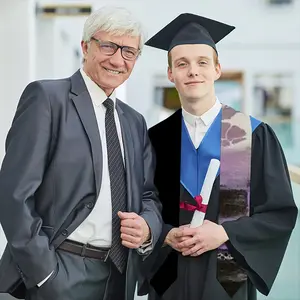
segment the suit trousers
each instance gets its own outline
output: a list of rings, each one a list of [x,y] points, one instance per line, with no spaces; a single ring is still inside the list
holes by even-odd
[[[80,256],[61,250],[57,250],[58,267],[48,280],[40,287],[35,287],[27,291],[25,300],[111,300],[125,300],[125,294],[126,274],[120,274],[114,265],[109,259],[105,262],[95,259]]]

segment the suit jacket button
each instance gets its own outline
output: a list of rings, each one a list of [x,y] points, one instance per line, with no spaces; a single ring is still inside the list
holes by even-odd
[[[67,236],[68,235],[68,231],[66,229],[62,231],[62,234],[63,236]]]
[[[93,202],[90,202],[86,204],[86,207],[90,209],[92,209],[94,205]]]

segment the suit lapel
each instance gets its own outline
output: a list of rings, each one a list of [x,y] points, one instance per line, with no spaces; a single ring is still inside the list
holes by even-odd
[[[181,155],[181,142],[182,120],[182,113],[180,109],[174,113],[170,119],[168,125],[166,129],[167,130],[166,135],[168,136],[166,148],[168,149],[169,154],[166,158],[169,162],[168,164],[170,169],[168,173],[168,181],[172,186],[169,187],[170,198],[168,196],[168,206],[172,209],[168,209],[167,216],[170,221],[169,224],[173,224],[175,226],[179,226],[180,220],[179,221],[180,212],[179,205],[181,193],[180,184],[180,177]]]
[[[71,77],[72,87],[71,93],[71,98],[76,108],[78,114],[80,118],[90,142],[93,161],[97,198],[99,194],[102,178],[102,168],[103,166],[101,141],[97,122],[93,106],[92,101],[86,87],[82,77],[79,70]]]
[[[171,158],[175,163],[176,161],[175,166],[176,170],[180,172],[181,154],[181,145],[182,125],[182,114],[181,109],[178,109],[173,115],[171,120],[170,118],[169,131],[169,139],[168,141],[170,149],[172,149],[171,154]],[[180,176],[177,173],[176,176]]]
[[[124,146],[125,168],[126,170],[127,190],[127,205],[128,211],[131,211],[132,203],[132,197],[129,195],[132,195],[131,184],[131,179],[134,161],[134,150],[131,131],[132,131],[126,115],[122,109],[119,104],[119,100],[117,98],[116,104],[116,108],[119,118],[121,127],[123,144]]]

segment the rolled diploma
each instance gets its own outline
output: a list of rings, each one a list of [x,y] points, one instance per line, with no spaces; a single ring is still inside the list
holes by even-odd
[[[205,177],[200,195],[202,196],[202,204],[207,205],[209,201],[213,185],[217,175],[219,169],[220,163],[220,161],[216,159],[212,159],[210,162],[207,172]],[[190,226],[192,228],[198,227],[199,226],[203,224],[205,213],[201,212],[202,211],[195,210],[194,213]]]

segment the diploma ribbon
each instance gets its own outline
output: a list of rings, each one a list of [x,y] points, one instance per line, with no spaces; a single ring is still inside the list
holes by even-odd
[[[204,213],[205,214],[207,210],[207,205],[203,204],[203,199],[201,195],[199,195],[195,197],[194,198],[197,204],[195,205],[184,202],[180,202],[180,208],[189,211],[194,211],[196,210]]]

